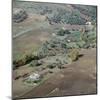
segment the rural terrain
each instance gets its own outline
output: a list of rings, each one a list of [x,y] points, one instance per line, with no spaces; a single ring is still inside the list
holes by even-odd
[[[13,80],[12,79],[13,87],[13,99],[26,98],[49,97],[60,96],[86,95],[91,94],[96,94],[97,92],[97,61],[96,56],[97,40],[97,6],[83,5],[61,4],[52,3],[32,2],[27,2],[23,1],[13,0],[13,5],[12,24],[13,26],[12,30],[13,30],[12,34],[13,48],[12,46],[13,54],[13,67],[12,65],[13,72],[12,76]]]

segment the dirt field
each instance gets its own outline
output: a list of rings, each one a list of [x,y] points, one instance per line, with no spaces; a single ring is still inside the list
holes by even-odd
[[[97,82],[96,77],[96,49],[91,49],[85,50],[86,49],[80,51],[80,53],[84,55],[78,60],[79,61],[73,62],[73,63],[69,65],[65,65],[66,67],[66,68],[61,70],[56,73],[52,74],[52,76],[47,80],[43,82],[43,83],[36,87],[32,89],[32,87],[28,88],[28,91],[27,91],[23,89],[26,93],[19,96],[21,97],[18,98],[29,98],[40,97],[57,96],[62,96],[77,95],[84,94],[82,95],[87,94],[96,94],[96,80]],[[20,89],[21,91],[20,90],[19,94],[21,93],[25,93]],[[15,86],[14,88],[15,90],[15,87],[18,88],[18,86]]]

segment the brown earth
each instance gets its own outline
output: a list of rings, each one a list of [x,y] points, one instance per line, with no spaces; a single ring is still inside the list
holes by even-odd
[[[69,65],[65,65],[66,68],[59,71],[55,69],[56,71],[50,75],[49,79],[48,79],[37,86],[27,85],[24,83],[23,82],[23,77],[20,78],[16,80],[13,80],[13,97],[16,98],[29,98],[34,97],[32,98],[39,97],[58,96],[64,96],[86,94],[96,94],[97,90],[96,83],[97,82],[96,77],[97,72],[96,71],[96,49],[89,49],[85,50],[81,50],[80,53],[84,55],[78,60]],[[30,53],[33,52],[33,49],[36,49],[41,43],[50,38],[51,34],[51,33],[55,33],[58,29],[64,27],[70,30],[74,29],[77,30],[81,29],[84,26],[78,25],[72,25],[62,24],[58,24],[48,25],[50,24],[46,21],[45,16],[41,15],[33,14],[29,14],[28,18],[24,21],[20,23],[12,23],[13,25],[13,59],[18,57],[16,56],[19,55],[21,56],[26,53]],[[31,74],[35,69],[27,65],[23,66],[22,66],[13,72],[16,73],[17,71],[18,76],[23,76],[26,74]],[[85,14],[80,13],[81,17],[85,19],[89,19],[88,16],[84,15]],[[72,5],[67,8],[71,7],[71,9],[73,9]]]
[[[19,96],[18,98],[31,98],[40,97],[57,96],[62,96],[77,95],[92,94],[96,94],[97,92],[97,86],[96,88],[97,83],[95,82],[97,82],[96,77],[97,74],[96,65],[97,67],[96,62],[96,49],[88,49],[86,50],[84,49],[79,52],[83,55],[79,60],[78,60],[69,65],[65,65],[66,67],[66,68],[61,70],[56,73],[53,73],[51,77],[47,80],[42,83],[38,86],[34,88],[34,87],[29,90],[30,91],[25,91],[26,93]],[[20,93],[21,95],[21,92]]]

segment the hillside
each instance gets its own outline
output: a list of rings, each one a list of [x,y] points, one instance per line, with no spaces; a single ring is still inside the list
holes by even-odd
[[[89,7],[91,6],[79,5],[74,5],[66,4],[68,5],[63,4],[49,3],[43,3],[39,2],[41,3],[25,2],[20,3],[22,2],[19,3],[18,1],[13,4],[15,8],[20,8],[24,9],[27,13],[33,14],[37,14],[47,16],[49,20],[54,22],[57,23],[75,24],[85,24],[86,20],[87,21],[97,20],[95,19],[97,15],[96,14],[96,6],[93,6]]]
[[[62,4],[52,3],[32,2],[28,2],[15,0],[13,2],[13,11],[12,18],[13,32],[12,34],[13,48],[12,47],[13,52],[13,97],[16,98],[44,97],[53,96],[78,95],[83,94],[96,94],[97,90],[96,83],[96,73],[97,75],[96,68],[96,59],[97,37],[97,21],[96,23],[97,17],[97,8],[96,6],[82,5]]]

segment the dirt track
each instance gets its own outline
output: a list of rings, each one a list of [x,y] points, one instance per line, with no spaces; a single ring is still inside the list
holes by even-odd
[[[18,98],[32,98],[39,97],[56,96],[74,95],[87,94],[96,94],[96,89],[97,91],[96,86],[96,49],[90,49],[86,50],[82,50],[81,53],[82,54],[84,55],[77,61],[69,65],[66,65],[66,68],[61,70],[60,72],[56,73],[54,73],[52,77],[51,77],[46,81],[40,85],[33,89],[31,89],[31,90],[20,97]]]

